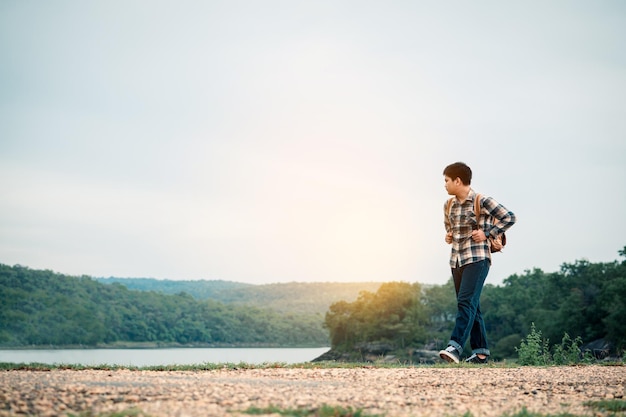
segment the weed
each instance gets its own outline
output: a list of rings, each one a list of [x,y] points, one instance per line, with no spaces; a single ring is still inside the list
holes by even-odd
[[[282,409],[275,406],[271,406],[263,408],[252,407],[242,412],[246,414],[256,415],[277,414],[287,417],[380,417],[379,415],[367,414],[361,409],[353,409],[351,406],[346,408],[338,406],[333,406],[323,405],[319,408],[315,409],[307,409],[303,408],[293,409]]]
[[[582,338],[576,337],[573,341],[570,337],[568,333],[564,333],[561,345],[556,345],[554,349],[553,359],[554,365],[566,365],[578,363],[581,361],[581,354],[580,347],[582,344]]]
[[[582,363],[590,364],[596,362],[589,352],[581,353],[582,338],[578,337],[572,340],[568,333],[565,332],[560,345],[554,345],[551,352],[548,339],[543,339],[541,330],[537,330],[534,323],[531,323],[531,331],[526,338],[521,341],[519,348],[515,348],[518,354],[518,364],[523,366],[526,365],[536,366],[555,365],[570,365]]]
[[[550,362],[549,347],[548,340],[543,339],[541,331],[536,329],[534,323],[531,323],[531,331],[526,338],[521,340],[520,347],[516,349],[519,358],[518,361],[520,365],[529,365],[533,366],[542,365],[548,365]]]

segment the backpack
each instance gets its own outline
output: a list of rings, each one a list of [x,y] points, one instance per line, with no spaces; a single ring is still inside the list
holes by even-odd
[[[488,242],[491,253],[503,251],[502,250],[506,244],[506,237],[505,233],[502,233],[495,238],[490,235],[488,237]],[[474,207],[475,215],[478,222],[478,218],[479,220],[481,210],[480,205],[481,194],[476,194],[474,203]],[[453,197],[448,200],[447,209],[447,215],[449,216],[451,212],[451,209],[454,197]]]

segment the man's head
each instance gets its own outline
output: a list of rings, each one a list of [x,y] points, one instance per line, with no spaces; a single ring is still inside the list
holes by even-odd
[[[447,166],[443,172],[444,176],[449,177],[454,182],[458,177],[464,186],[471,185],[472,172],[469,166],[462,162],[457,162]]]
[[[449,195],[453,195],[460,199],[466,197],[470,186],[472,174],[471,169],[465,164],[461,162],[457,162],[446,167],[444,171],[445,188]]]

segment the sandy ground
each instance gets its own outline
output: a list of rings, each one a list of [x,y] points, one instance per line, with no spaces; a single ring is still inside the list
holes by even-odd
[[[197,371],[65,370],[41,371],[0,371],[0,416],[31,415],[41,416],[78,415],[88,416],[105,415],[114,411],[140,409],[141,415],[160,416],[240,416],[240,412],[252,407],[267,407],[315,409],[323,405],[347,407],[372,415],[399,416],[462,416],[468,411],[475,417],[500,416],[515,413],[525,407],[530,411],[555,414],[567,412],[577,415],[595,415],[593,410],[583,405],[586,401],[613,399],[623,399],[626,383],[626,366],[589,366],[536,368],[452,367],[422,367],[393,369],[368,367],[352,369],[291,369],[283,368]]]

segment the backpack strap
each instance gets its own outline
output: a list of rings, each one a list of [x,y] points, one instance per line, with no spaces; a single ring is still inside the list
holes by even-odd
[[[474,204],[474,209],[477,222],[478,222],[480,215],[481,208],[480,205],[480,200],[481,194],[476,194]],[[452,197],[447,201],[446,214],[449,216],[451,212],[451,208],[453,203],[454,197]]]
[[[481,194],[477,194],[475,195],[474,208],[476,219],[477,225],[479,222],[480,214],[481,210],[481,206],[480,202]]]
[[[480,200],[481,196],[481,194],[475,194],[474,208],[476,219],[477,224],[478,224],[480,216],[481,208]],[[453,203],[454,197],[453,197],[448,200],[446,210],[446,215],[449,216],[451,212],[451,208]]]

